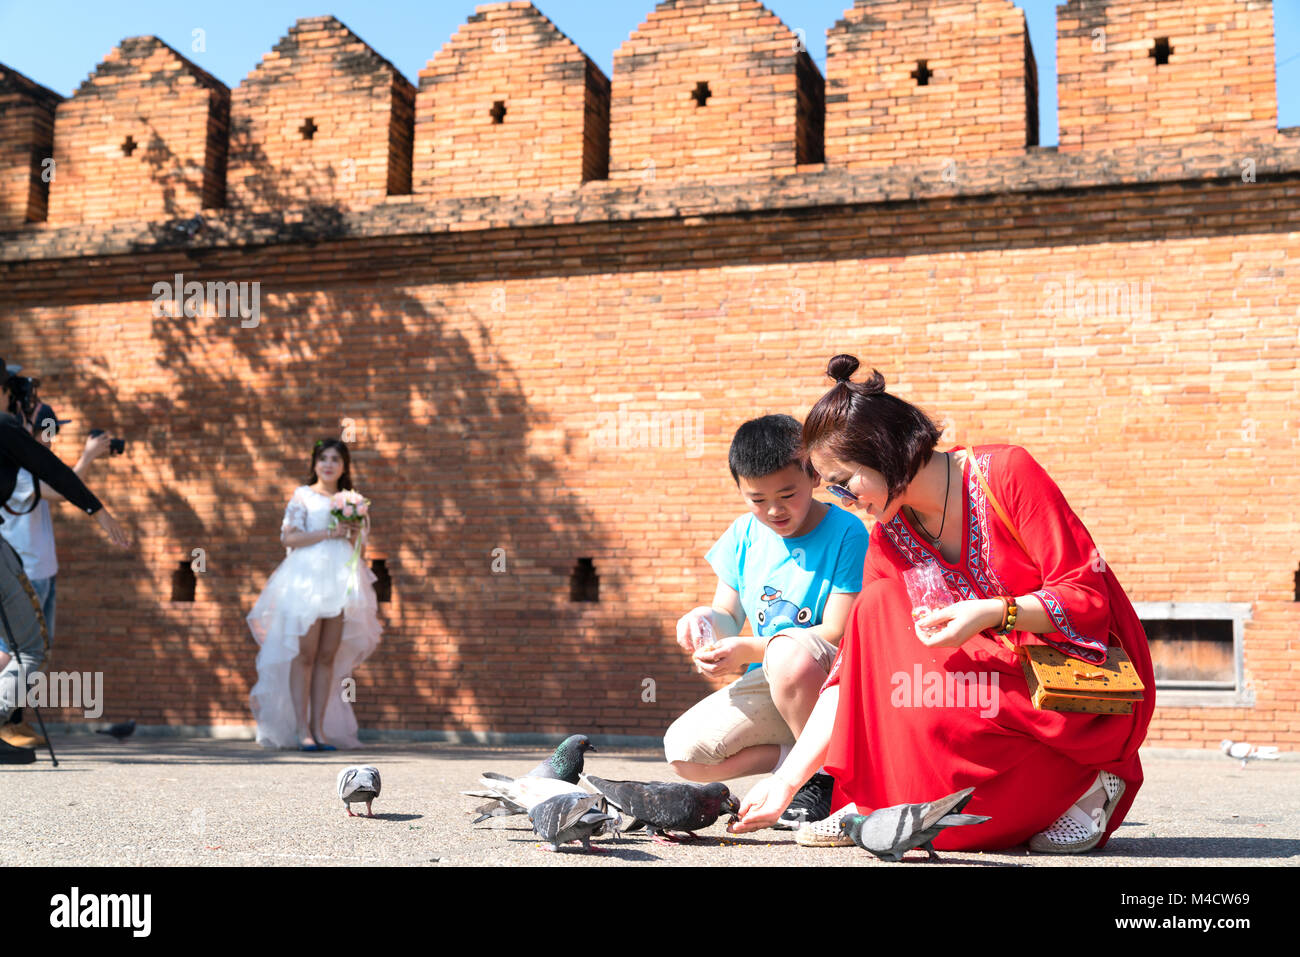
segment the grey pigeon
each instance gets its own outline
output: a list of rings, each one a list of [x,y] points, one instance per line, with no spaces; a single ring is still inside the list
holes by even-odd
[[[587,775],[584,779],[609,800],[610,805],[633,818],[631,824],[622,830],[631,831],[646,827],[658,843],[666,844],[682,840],[671,831],[683,831],[691,838],[698,837],[693,832],[713,825],[724,812],[734,815],[739,812],[739,802],[722,783],[699,784],[689,783],[610,781]]]
[[[536,766],[524,777],[556,780],[576,785],[584,767],[584,753],[596,750],[586,735],[570,735],[557,746],[551,755]],[[476,809],[477,816],[470,823],[475,824],[488,818],[526,813],[530,807],[504,794],[474,792],[463,792],[471,796],[489,797],[493,799]],[[483,777],[503,782],[517,781],[486,771]],[[498,789],[487,782],[479,781],[494,792]]]
[[[126,722],[117,723],[112,725],[106,729],[100,729],[95,733],[110,735],[120,742],[133,734],[136,726],[136,721],[132,719]]]
[[[581,792],[572,792],[555,795],[543,801],[531,809],[528,815],[536,834],[546,842],[543,850],[558,851],[559,845],[574,841],[580,841],[586,851],[591,851],[590,838],[606,832],[607,825],[617,825],[618,818],[608,813],[605,797]]]
[[[841,832],[848,835],[858,845],[885,862],[900,862],[907,851],[919,847],[927,851],[930,860],[938,857],[931,842],[946,827],[981,823],[991,819],[986,816],[959,814],[976,789],[970,787],[933,802],[918,804],[903,804],[876,810],[869,815],[846,815],[840,822]]]
[[[1256,759],[1277,760],[1279,750],[1277,746],[1257,746],[1244,742],[1236,742],[1229,739],[1222,739],[1220,749],[1225,755],[1235,760],[1240,760],[1242,771],[1246,768],[1248,761]]]
[[[351,804],[363,802],[367,805],[367,817],[375,817],[371,808],[372,801],[380,796],[381,788],[381,780],[379,771],[371,766],[351,766],[340,771],[337,782],[338,797],[344,802],[349,816],[357,816],[351,810]]]
[[[587,794],[579,785],[556,779],[526,776],[515,779],[491,772],[485,772],[479,782],[486,790],[461,792],[465,795],[491,799],[488,803],[476,809],[477,816],[470,823],[476,824],[489,818],[525,814],[546,799],[562,794],[570,793]]]

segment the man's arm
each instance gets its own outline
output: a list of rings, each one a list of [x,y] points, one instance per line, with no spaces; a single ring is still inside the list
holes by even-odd
[[[31,472],[34,477],[43,481],[69,501],[90,515],[102,510],[103,505],[84,484],[78,475],[53,453],[29,435],[16,418],[8,413],[0,414],[0,445],[12,461]]]
[[[91,463],[97,458],[108,453],[111,443],[111,438],[106,432],[99,435],[88,438],[80,458],[73,468],[73,472],[84,481]],[[41,487],[42,496],[52,502],[60,502],[68,500],[43,481]]]

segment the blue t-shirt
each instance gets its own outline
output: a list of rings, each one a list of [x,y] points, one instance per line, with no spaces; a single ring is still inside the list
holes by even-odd
[[[833,504],[827,502],[827,511],[814,529],[801,537],[784,538],[749,514],[737,518],[705,556],[720,580],[738,592],[742,607],[756,636],[767,637],[792,628],[806,628],[820,624],[827,600],[832,593],[859,593],[869,534],[859,519]]]

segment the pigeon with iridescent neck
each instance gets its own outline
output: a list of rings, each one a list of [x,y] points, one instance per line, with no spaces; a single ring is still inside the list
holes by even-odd
[[[576,786],[583,771],[585,753],[597,751],[586,735],[570,735],[554,749],[551,755],[527,773],[526,778],[554,780]],[[514,780],[488,771],[483,777],[492,781],[479,781],[494,793],[464,792],[472,796],[491,797],[490,802],[476,809],[477,817],[470,823],[477,823],[488,818],[527,813],[535,804],[521,798],[519,793],[507,793],[501,786],[513,784]],[[540,800],[554,795],[537,788],[529,789],[526,785],[522,788],[530,795],[537,794]]]

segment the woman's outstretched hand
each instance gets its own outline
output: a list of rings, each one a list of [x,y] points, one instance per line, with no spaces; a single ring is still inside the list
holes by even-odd
[[[921,642],[930,647],[958,647],[984,630],[1001,626],[1003,606],[1002,602],[996,599],[961,600],[960,601],[922,617],[916,623]]]
[[[727,830],[732,833],[742,833],[771,827],[788,807],[798,789],[791,787],[774,775],[768,775],[753,786],[742,801],[739,812],[739,820],[728,825]]]
[[[130,539],[126,532],[106,508],[101,508],[95,515],[95,519],[108,535],[111,542],[119,547],[126,548],[130,546]]]

